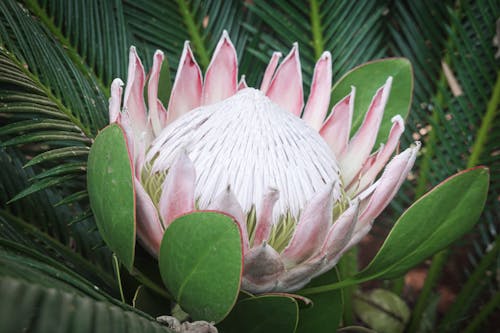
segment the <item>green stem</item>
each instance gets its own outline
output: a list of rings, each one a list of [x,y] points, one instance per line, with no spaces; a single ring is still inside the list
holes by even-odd
[[[492,94],[491,98],[488,103],[486,113],[483,118],[482,122],[472,149],[472,152],[470,156],[467,165],[467,169],[475,166],[478,164],[480,156],[484,149],[488,136],[489,131],[493,124],[495,118],[499,109],[500,95],[500,70],[497,74],[497,78]]]
[[[320,11],[318,3],[316,0],[310,0],[310,15],[311,25],[313,40],[313,46],[315,53],[316,59],[320,58],[321,54],[323,53],[324,47],[320,17]]]
[[[353,276],[357,273],[358,269],[358,262],[357,258],[358,254],[357,248],[354,248],[349,251],[343,256],[338,264],[340,275],[342,279],[346,277]],[[345,326],[353,325],[354,321],[354,314],[352,304],[352,300],[357,289],[355,285],[343,287],[344,302],[343,311],[343,321]]]
[[[25,3],[29,10],[33,13],[35,17],[39,18],[41,21],[56,38],[62,45],[64,49],[72,61],[75,66],[83,73],[87,75],[92,77],[97,84],[100,90],[108,97],[110,96],[110,91],[109,87],[106,87],[100,78],[94,75],[93,71],[88,68],[85,64],[84,60],[78,53],[71,43],[64,35],[59,28],[55,25],[53,21],[42,8],[41,8],[36,0],[27,0]]]
[[[484,255],[472,274],[470,275],[468,280],[459,293],[450,309],[448,311],[440,324],[439,331],[442,332],[448,332],[454,329],[453,325],[458,322],[463,313],[467,310],[467,304],[470,304],[472,299],[478,294],[480,287],[484,286],[483,280],[489,268],[495,262],[497,258],[500,246],[500,234],[496,239],[493,247]]]
[[[209,59],[208,52],[204,44],[198,28],[195,23],[193,15],[190,10],[188,4],[185,0],[177,0],[179,7],[180,12],[183,18],[189,34],[190,35],[190,39],[197,53],[199,62],[202,68],[207,68],[209,63]]]
[[[305,296],[311,295],[318,294],[339,289],[351,286],[365,282],[374,278],[372,277],[364,279],[346,278],[348,279],[331,284],[303,289],[297,292],[297,294]]]
[[[464,333],[470,333],[479,332],[479,329],[480,325],[496,308],[500,307],[500,294],[498,291],[495,296],[484,306],[481,308],[480,312],[476,315],[472,321],[466,328],[463,332]]]
[[[120,264],[116,255],[116,254],[113,253],[112,259],[113,263],[113,267],[114,269],[117,282],[120,294],[121,300],[124,303],[126,303],[123,291],[122,283],[121,279],[120,268]]]
[[[429,269],[425,282],[416,304],[413,310],[412,316],[407,331],[409,333],[418,332],[421,321],[421,317],[427,306],[428,300],[431,294],[433,288],[440,275],[441,275],[442,269],[448,257],[449,252],[448,250],[444,250],[435,255],[433,258],[431,266]]]

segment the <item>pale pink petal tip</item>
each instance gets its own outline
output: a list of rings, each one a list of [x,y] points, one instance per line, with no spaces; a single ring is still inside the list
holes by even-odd
[[[258,212],[257,216],[257,220],[255,230],[255,234],[253,242],[253,246],[257,246],[261,245],[265,241],[267,241],[271,231],[273,223],[272,215],[274,206],[279,198],[279,191],[275,189],[269,189],[268,193],[264,197],[260,212]]]
[[[299,56],[298,44],[295,42],[293,48],[278,68],[274,77],[266,94],[270,99],[284,109],[297,116],[300,116],[304,103],[303,98],[302,77],[301,66]]]
[[[237,80],[238,72],[237,55],[234,46],[229,38],[227,31],[224,31],[220,40],[219,41],[205,75],[205,81],[203,87],[203,105],[212,104],[225,99],[233,95],[237,92],[238,84]]]
[[[144,93],[145,77],[144,68],[140,59],[137,54],[135,46],[131,46],[129,54],[129,61],[127,82],[124,95],[124,103],[123,101],[124,108],[129,115],[131,121],[131,125],[135,133],[140,133],[147,130],[147,116],[146,107],[144,99]]]
[[[307,123],[314,129],[319,130],[327,113],[330,100],[332,79],[332,69],[331,56],[330,52],[326,51],[322,55],[316,64],[312,81],[310,95],[304,110],[303,119]]]
[[[391,120],[393,124],[387,141],[385,145],[382,144],[378,152],[373,154],[365,163],[365,164],[360,172],[360,177],[358,182],[353,182],[348,189],[348,192],[353,195],[362,191],[373,182],[378,174],[383,168],[399,144],[399,140],[404,130],[404,120],[400,115],[396,115]]]
[[[280,59],[282,57],[282,53],[280,52],[274,52],[272,55],[271,59],[265,71],[263,79],[261,85],[260,90],[265,94],[266,94],[270,84],[272,80]]]
[[[344,153],[347,148],[349,142],[352,119],[354,108],[355,96],[356,90],[353,85],[351,88],[351,93],[338,102],[333,108],[330,115],[322,126],[320,134],[331,148],[335,156],[338,158]]]
[[[248,88],[248,86],[246,82],[245,75],[242,75],[240,81],[238,85],[238,90],[242,90],[243,89]]]
[[[124,84],[122,80],[118,78],[113,80],[111,87],[111,96],[109,100],[109,122],[112,123],[117,122],[120,114],[122,94],[123,90],[123,86]]]
[[[293,265],[304,261],[316,253],[320,249],[332,221],[332,214],[335,194],[337,194],[335,190],[334,184],[325,186],[323,190],[317,193],[306,205],[302,212],[294,233],[290,242],[282,253],[282,257],[286,265]]]
[[[158,136],[162,129],[165,121],[166,115],[165,110],[161,103],[158,99],[158,87],[160,76],[161,67],[164,60],[164,55],[162,51],[158,50],[154,53],[153,63],[153,67],[149,76],[148,89],[148,95],[149,119],[153,130],[154,136]]]
[[[361,215],[359,225],[356,226],[356,232],[361,229],[364,225],[371,223],[383,210],[390,202],[396,194],[413,166],[418,152],[421,146],[420,142],[416,142],[412,147],[408,148],[403,152],[393,158],[387,165],[380,179],[373,185],[375,189],[371,195],[369,201]]]
[[[163,220],[163,222],[166,227],[176,218],[182,215],[190,212],[194,210],[194,198],[196,174],[194,166],[186,153],[182,152],[180,155],[170,168],[163,184],[161,196],[159,202],[159,210]]]
[[[247,228],[246,223],[246,218],[244,213],[235,195],[228,186],[227,189],[217,196],[209,205],[207,209],[212,210],[219,211],[227,214],[231,216],[235,219],[239,226],[243,243],[243,252],[244,256],[248,251],[249,247],[249,240]]]
[[[361,169],[363,165],[369,156],[375,143],[388,99],[392,82],[392,77],[389,77],[383,87],[379,88],[376,93],[371,102],[362,124],[357,132],[351,140],[345,153],[340,157],[339,161],[343,174],[344,183],[347,187],[352,182]]]
[[[194,57],[188,41],[186,40],[179,64],[176,76],[172,90],[168,106],[168,121],[169,123],[173,121],[184,114],[201,105],[202,87],[202,76],[201,71]]]

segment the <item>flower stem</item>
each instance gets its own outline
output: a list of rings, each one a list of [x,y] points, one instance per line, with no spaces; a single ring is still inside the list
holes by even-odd
[[[488,138],[488,133],[492,126],[499,109],[500,95],[500,71],[497,71],[497,77],[496,82],[493,90],[491,98],[488,103],[487,107],[486,112],[482,120],[481,126],[477,134],[477,136],[473,146],[472,151],[467,164],[467,169],[475,166],[478,164],[480,156],[483,151]]]
[[[191,41],[198,56],[199,63],[203,69],[206,69],[209,63],[209,59],[208,52],[204,44],[198,28],[194,20],[193,13],[190,11],[189,6],[186,0],[177,0],[178,6],[179,4],[179,9],[189,33]]]
[[[449,252],[447,249],[440,252],[433,257],[432,262],[426,277],[424,285],[421,291],[416,304],[413,310],[412,316],[407,331],[409,333],[418,332],[421,322],[421,317],[427,306],[428,300],[434,287],[435,283],[438,279],[441,274],[444,265],[448,257]]]

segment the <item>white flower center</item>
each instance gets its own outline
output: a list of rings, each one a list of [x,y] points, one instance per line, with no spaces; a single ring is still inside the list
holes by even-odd
[[[246,88],[229,98],[214,104],[200,107],[186,114],[167,126],[153,143],[148,157],[153,163],[152,172],[159,172],[168,170],[181,151],[185,151],[193,162],[197,174],[195,195],[199,209],[206,209],[213,200],[229,186],[234,193],[245,213],[249,213],[253,206],[259,214],[264,195],[272,188],[279,190],[279,197],[274,209],[273,218],[275,222],[288,213],[294,218],[298,218],[300,212],[315,193],[326,184],[340,182],[339,171],[335,157],[328,146],[317,132],[306,125],[304,121],[276,105],[259,90]]]

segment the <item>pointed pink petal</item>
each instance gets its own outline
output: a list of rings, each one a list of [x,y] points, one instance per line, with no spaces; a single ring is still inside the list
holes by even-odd
[[[135,178],[135,185],[137,208],[136,214],[137,216],[137,233],[143,246],[153,255],[157,257],[164,232],[157,210],[151,199],[137,178]]]
[[[188,42],[185,42],[179,65],[169,101],[168,110],[168,124],[182,115],[201,105],[202,87],[202,78],[201,71],[194,57]]]
[[[247,228],[246,223],[246,218],[241,206],[237,200],[236,197],[229,187],[217,196],[214,200],[208,207],[209,211],[210,210],[220,211],[227,214],[231,216],[235,219],[239,226],[241,231],[241,235],[243,243],[243,255],[247,254],[249,247],[249,240]]]
[[[238,85],[238,90],[242,90],[243,89],[248,88],[248,86],[245,79],[245,75],[242,75],[242,76]]]
[[[323,242],[326,236],[328,229],[332,222],[332,218],[334,197],[334,189],[333,185],[328,185],[321,191],[317,193],[307,204],[301,214],[300,218],[290,242],[281,254],[286,266],[302,262],[307,259],[316,252]]]
[[[236,51],[225,30],[219,42],[206,72],[203,88],[203,105],[212,104],[225,99],[235,94],[238,86],[237,79],[238,73],[237,56]]]
[[[330,228],[322,247],[320,254],[321,257],[326,256],[329,261],[327,265],[328,269],[335,265],[340,253],[348,243],[354,230],[358,218],[359,208],[359,204],[356,200],[347,210],[343,212]]]
[[[403,152],[393,158],[386,167],[382,175],[379,180],[364,192],[373,192],[367,196],[363,192],[358,196],[368,201],[368,204],[363,204],[363,208],[355,228],[353,236],[348,245],[352,246],[361,240],[371,228],[372,222],[385,208],[393,198],[406,178],[414,163],[420,146],[418,141],[415,146],[407,149]]]
[[[277,278],[284,272],[284,265],[278,253],[270,246],[264,243],[261,246],[255,247],[248,251],[244,258],[244,266],[242,280],[242,289],[255,293],[261,293],[271,291],[275,287]]]
[[[359,182],[353,183],[352,187],[353,194],[363,191],[366,187],[372,184],[378,174],[383,168],[399,144],[399,140],[404,130],[404,120],[398,115],[392,118],[393,125],[391,129],[387,143],[380,150],[377,154],[373,155],[373,161],[370,157],[366,166],[364,166],[360,173],[361,175]]]
[[[194,165],[185,153],[181,153],[169,170],[163,185],[161,196],[159,202],[159,210],[165,226],[167,228],[174,219],[182,215],[193,211],[195,198],[194,197],[196,175]]]
[[[351,140],[345,153],[340,156],[339,161],[345,186],[348,186],[360,170],[362,166],[370,154],[376,139],[386,104],[388,99],[393,77],[389,77],[384,86],[377,91],[373,99],[363,122],[360,128]]]
[[[266,94],[276,69],[278,65],[279,60],[282,56],[282,52],[274,52],[268,65],[265,71],[263,79],[261,84],[260,89],[264,94]]]
[[[135,145],[136,147],[134,132],[130,123],[129,113],[120,113],[117,119],[117,123],[121,126],[126,139],[126,144],[129,156],[131,159],[132,163],[135,168],[135,160],[136,162],[135,155]]]
[[[144,97],[144,93],[145,75],[143,66],[134,46],[130,47],[129,59],[128,76],[124,96],[124,108],[129,115],[132,128],[137,133],[144,132],[147,128],[147,115]]]
[[[149,118],[153,131],[155,137],[158,136],[162,129],[162,123],[161,119],[166,117],[166,114],[162,115],[161,113],[166,111],[163,107],[159,108],[157,107],[162,104],[158,99],[158,87],[161,67],[164,59],[164,55],[162,51],[157,50],[154,55],[153,62],[153,66],[149,77],[148,86],[148,96]]]
[[[275,75],[266,94],[270,99],[284,109],[289,111],[295,115],[300,116],[303,106],[303,99],[302,78],[300,61],[299,57],[298,44],[294,42],[294,46],[277,70]]]
[[[160,125],[161,129],[165,128],[167,124],[168,120],[168,116],[167,111],[164,106],[160,100],[157,100],[157,108],[159,117]]]
[[[311,92],[304,110],[302,118],[308,125],[314,129],[319,131],[327,113],[330,100],[332,77],[332,69],[331,56],[330,52],[324,52],[323,54],[316,64],[311,87]]]
[[[355,91],[355,87],[351,87],[351,93],[338,102],[333,108],[330,115],[323,125],[319,133],[331,148],[337,159],[347,148],[351,128],[352,116],[354,108]]]
[[[122,87],[124,83],[121,79],[118,78],[113,80],[111,87],[111,96],[109,100],[109,120],[110,124],[117,122],[120,114],[121,105],[121,101],[123,89]]]
[[[255,247],[261,245],[264,241],[268,240],[272,227],[273,223],[272,216],[274,206],[279,197],[279,192],[271,188],[268,193],[264,196],[262,207],[260,212],[258,213],[253,244],[252,246]]]

